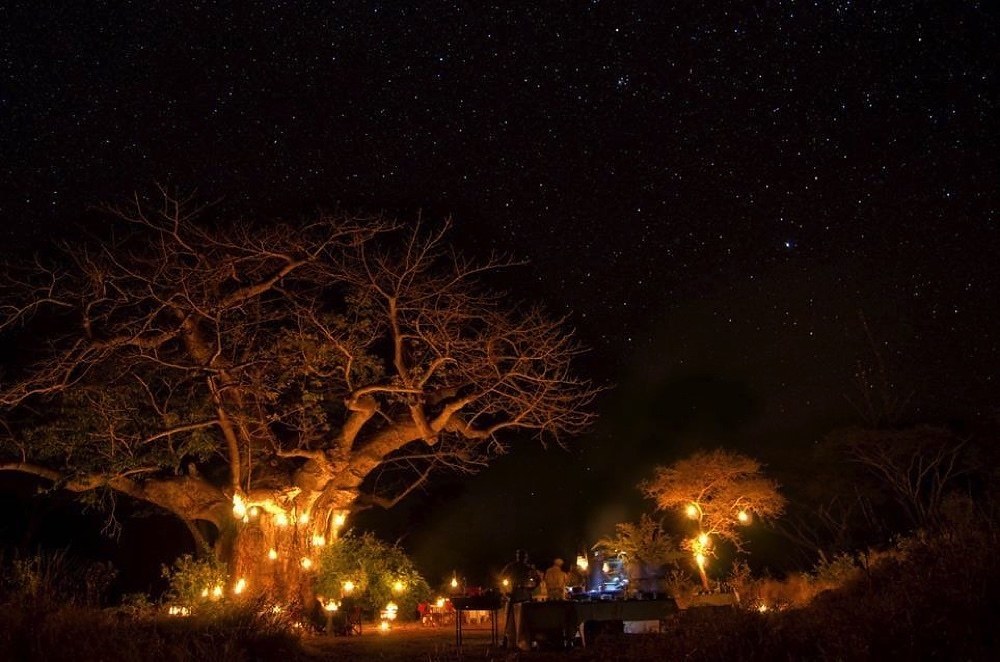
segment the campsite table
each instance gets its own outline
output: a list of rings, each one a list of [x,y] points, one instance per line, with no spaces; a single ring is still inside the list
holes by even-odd
[[[538,635],[561,640],[556,643],[566,643],[577,631],[586,646],[585,627],[587,623],[600,622],[665,621],[679,609],[673,599],[652,600],[562,601],[527,602],[513,605],[517,646],[523,650],[530,650],[532,642]]]
[[[502,597],[497,594],[451,598],[451,602],[455,610],[456,636],[456,646],[461,647],[463,632],[463,612],[470,611],[488,611],[490,615],[491,637],[491,644],[496,647],[498,640],[498,627],[497,616],[502,604]]]

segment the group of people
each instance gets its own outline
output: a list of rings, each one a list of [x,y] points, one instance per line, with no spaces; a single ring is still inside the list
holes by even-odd
[[[568,572],[564,569],[564,560],[556,557],[550,566],[543,572],[539,570],[530,562],[527,554],[522,550],[516,550],[515,559],[503,569],[502,576],[509,584],[507,588],[510,594],[510,602],[522,602],[538,599],[558,600],[565,599],[568,586],[583,583],[581,578],[575,577],[572,570]]]

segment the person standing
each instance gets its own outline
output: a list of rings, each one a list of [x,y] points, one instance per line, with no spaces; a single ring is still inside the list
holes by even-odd
[[[563,571],[563,560],[560,558],[555,558],[552,565],[548,568],[544,574],[544,583],[547,588],[547,600],[561,600],[565,599],[565,595],[568,577],[567,573]]]
[[[535,571],[527,563],[527,555],[519,548],[515,553],[515,560],[505,566],[502,572],[502,578],[508,582],[510,589],[505,617],[504,642],[506,647],[516,647],[517,628],[515,621],[515,603],[532,601],[532,591],[537,583]]]

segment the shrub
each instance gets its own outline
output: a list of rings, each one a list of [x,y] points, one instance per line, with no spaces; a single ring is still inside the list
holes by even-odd
[[[372,611],[382,610],[390,600],[398,605],[400,618],[410,618],[415,614],[417,603],[428,600],[431,594],[430,587],[401,548],[386,544],[368,532],[359,536],[348,534],[325,548],[316,585],[316,593],[329,599],[340,599],[344,594],[344,582],[351,581],[356,588],[350,594],[365,608]],[[403,587],[402,591],[395,590],[397,581]]]

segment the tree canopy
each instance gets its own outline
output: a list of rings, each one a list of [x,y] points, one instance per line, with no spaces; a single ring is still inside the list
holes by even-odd
[[[321,539],[336,525],[333,514],[375,505],[390,506],[437,470],[474,471],[525,434],[556,441],[587,428],[595,388],[573,373],[571,363],[580,350],[562,321],[481,285],[484,273],[511,264],[502,258],[475,263],[452,250],[446,241],[449,224],[397,223],[378,217],[321,215],[306,224],[203,221],[190,202],[164,195],[155,205],[141,201],[114,212],[106,239],[62,246],[57,255],[7,264],[0,308],[0,330],[20,351],[6,362],[0,393],[5,433],[0,441],[0,469],[36,474],[72,491],[110,490],[160,505],[190,523],[202,519],[223,530],[236,519],[267,515],[276,522],[307,523]]]

